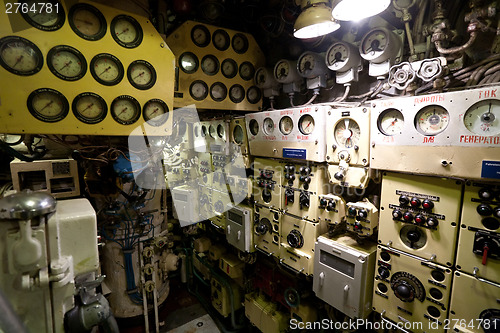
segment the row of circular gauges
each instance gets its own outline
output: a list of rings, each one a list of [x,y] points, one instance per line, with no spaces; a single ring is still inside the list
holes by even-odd
[[[300,117],[298,123],[298,128],[301,133],[305,135],[310,135],[313,131],[315,127],[315,120],[311,115],[307,114]],[[288,116],[284,116],[280,119],[278,128],[283,135],[289,135],[292,131],[294,127],[294,123],[292,118]],[[275,124],[272,118],[266,117],[263,122],[262,127],[263,133],[266,135],[273,135],[275,130]],[[253,119],[249,121],[249,127],[250,133],[254,136],[258,134],[260,130],[260,126],[257,120]]]
[[[16,36],[8,36],[0,39],[0,65],[10,72],[19,75],[26,76],[35,74],[41,70],[43,66],[43,55],[37,46],[30,41],[24,38]],[[87,71],[87,61],[81,52],[71,46],[65,45],[59,45],[50,49],[47,55],[47,66],[54,75],[66,81],[75,81],[83,77]],[[118,84],[123,79],[124,73],[124,68],[120,60],[116,57],[107,53],[102,53],[93,57],[90,63],[90,71],[94,79],[100,83],[109,86]],[[131,63],[127,70],[127,76],[129,81],[135,88],[144,90],[151,88],[156,83],[156,72],[153,66],[149,62],[142,60],[136,60]]]
[[[111,104],[110,109],[110,113],[114,120],[120,124],[129,125],[137,122],[142,114],[144,120],[153,126],[159,126],[165,123],[168,118],[169,109],[166,103],[160,99],[152,99],[146,102],[142,108],[142,113],[140,104],[134,97],[127,95],[123,95],[115,98]],[[28,96],[27,103],[28,109],[33,116],[39,120],[50,123],[58,122],[66,117],[69,112],[69,105],[68,101],[64,95],[56,90],[48,88],[42,88],[34,91]],[[104,99],[97,94],[90,92],[84,92],[75,97],[71,106],[73,113],[77,119],[87,124],[96,124],[104,120],[108,112],[108,107]]]
[[[222,29],[218,29],[214,31],[212,35],[206,26],[202,25],[197,25],[192,28],[191,33],[191,39],[196,46],[201,47],[206,47],[212,42],[215,48],[220,51],[225,51],[231,46],[234,51],[239,54],[243,54],[247,51],[249,47],[249,43],[248,39],[245,35],[241,33],[236,33],[231,39],[227,32]]]
[[[73,31],[80,37],[86,40],[93,41],[99,40],[106,34],[107,28],[107,22],[102,12],[90,4],[82,3],[78,3],[71,7],[68,14],[68,21]],[[29,0],[26,7],[21,7],[21,14],[29,24],[38,29],[44,31],[54,31],[59,29],[64,25],[65,19],[65,12],[59,1],[51,0],[42,7],[37,0]],[[112,19],[110,26],[111,35],[116,42],[121,46],[127,48],[135,48],[141,44],[143,37],[143,31],[140,24],[133,17],[126,15],[118,15]]]
[[[190,97],[197,101],[204,101],[209,95],[215,102],[223,102],[228,96],[232,103],[240,103],[246,98],[249,103],[254,104],[258,103],[261,99],[261,90],[255,86],[251,86],[245,93],[244,87],[239,84],[234,84],[228,89],[224,83],[220,82],[215,82],[209,88],[207,83],[201,80],[197,80],[192,82],[189,88]]]
[[[194,133],[195,137],[206,137],[207,135],[214,139],[218,138],[222,140],[226,141],[226,132],[225,128],[221,123],[216,126],[212,125],[207,126],[202,124],[201,127],[194,127]],[[233,139],[235,143],[239,145],[243,144],[245,135],[242,126],[237,124],[233,130]]]
[[[191,52],[184,52],[179,58],[179,65],[182,71],[188,74],[193,74],[200,68],[207,75],[211,76],[215,75],[220,71],[223,75],[225,77],[229,79],[234,78],[238,73],[243,80],[248,81],[254,79],[255,69],[252,63],[245,61],[239,67],[235,60],[228,58],[223,60],[221,64],[215,55],[205,55],[200,62],[197,56]]]
[[[491,136],[500,135],[500,100],[491,99],[480,101],[468,108],[463,117],[464,126],[472,133],[480,135]],[[417,112],[414,121],[415,128],[423,135],[432,136],[440,133],[446,129],[449,123],[450,116],[448,110],[441,106],[437,105],[430,105],[424,107]],[[385,135],[390,136],[401,134],[404,126],[404,117],[401,111],[396,109],[391,108],[384,111],[379,115],[377,123],[379,131]]]

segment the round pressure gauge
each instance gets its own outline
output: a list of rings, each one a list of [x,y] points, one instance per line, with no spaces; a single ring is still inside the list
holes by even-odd
[[[217,131],[215,126],[214,125],[210,125],[209,128],[209,133],[210,137],[215,138],[217,134],[216,131]]]
[[[134,48],[140,45],[142,41],[143,37],[143,32],[141,26],[137,20],[130,16],[126,15],[117,15],[112,21],[110,26],[111,34],[114,40],[121,46],[127,48]]]
[[[186,74],[191,74],[196,72],[199,66],[199,61],[197,57],[194,53],[190,52],[184,52],[179,58],[179,66],[183,72],[188,73]]]
[[[248,50],[249,44],[248,40],[246,36],[240,33],[238,33],[233,36],[231,44],[233,49],[236,53],[241,54],[245,53]]]
[[[448,125],[449,121],[449,114],[447,110],[441,106],[435,105],[430,105],[423,108],[416,114],[415,119],[415,126],[418,131],[423,135],[432,136],[437,134],[445,130]]]
[[[27,0],[26,3],[28,8],[31,9],[26,12],[20,11],[22,15],[29,24],[38,29],[44,31],[53,31],[57,30],[62,27],[65,21],[65,13],[63,8],[59,1],[55,0],[44,1],[42,6],[39,0]],[[31,10],[32,8],[36,10]]]
[[[291,133],[293,129],[293,121],[289,116],[285,116],[281,118],[279,124],[280,131],[285,135],[287,135]]]
[[[400,110],[394,109],[389,109],[384,111],[379,115],[377,123],[380,132],[387,136],[391,136],[401,134],[403,129],[404,123],[404,117]]]
[[[43,65],[43,55],[37,46],[28,40],[21,37],[13,36],[8,36],[0,39],[0,65],[10,72],[18,75],[27,76],[32,75],[40,71]]]
[[[78,80],[85,75],[87,68],[87,64],[85,58],[81,52],[71,46],[61,45],[52,48],[47,55],[47,64],[52,73],[63,80],[72,81]]]
[[[229,90],[229,96],[230,100],[234,103],[239,103],[243,101],[245,97],[245,92],[244,88],[240,85],[238,84],[234,84]]]
[[[217,58],[213,55],[207,55],[202,58],[201,64],[201,68],[206,75],[212,76],[218,73],[219,69],[219,62]]]
[[[269,118],[265,118],[263,122],[263,130],[266,135],[271,135],[274,131],[274,123],[273,119],[268,117]]]
[[[247,91],[247,99],[249,103],[254,104],[258,103],[261,99],[261,95],[262,95],[261,91],[258,87],[254,86],[251,86]]]
[[[238,72],[238,66],[236,62],[232,59],[226,59],[222,62],[221,67],[221,71],[225,78],[234,78]]]
[[[86,92],[78,95],[74,98],[72,105],[72,111],[76,118],[85,123],[89,124],[93,124],[101,122],[105,118],[107,114],[107,107],[106,103],[102,97],[94,93],[90,92]]]
[[[105,35],[107,28],[107,23],[102,13],[95,7],[85,3],[78,3],[71,7],[69,11],[68,18],[69,23],[74,32],[83,39],[93,41],[101,39]]]
[[[233,130],[233,139],[234,143],[240,145],[243,143],[244,139],[244,133],[243,129],[241,125],[236,125]]]
[[[327,67],[334,71],[345,72],[352,68],[360,65],[361,61],[358,50],[353,46],[344,42],[340,42],[334,44],[330,46],[326,53],[326,57],[325,58]]]
[[[328,70],[326,66],[324,57],[319,54],[307,51],[299,57],[297,65],[297,69],[300,75],[305,78],[313,78],[325,74]]]
[[[204,100],[208,95],[208,88],[207,84],[203,81],[199,80],[195,80],[197,81],[192,82],[189,89],[190,94],[193,99],[199,101]]]
[[[255,136],[256,135],[258,134],[259,130],[259,124],[256,119],[251,119],[249,123],[249,129],[251,134]]]
[[[367,33],[363,38],[359,47],[359,51],[362,58],[375,63],[380,63],[385,61],[392,57],[395,57],[400,50],[401,45],[401,41],[395,33],[385,28],[375,28]]]
[[[159,99],[151,99],[144,105],[143,110],[143,117],[145,121],[149,124],[153,126],[159,126],[163,124],[167,121],[169,115],[168,112],[169,110],[167,104],[163,100]]]
[[[42,88],[34,91],[30,94],[27,100],[27,105],[28,109],[33,116],[39,120],[50,123],[59,121],[63,119],[67,116],[69,109],[69,104],[65,96],[58,91],[48,88]]]
[[[255,74],[255,82],[256,86],[262,89],[266,89],[271,88],[276,85],[277,85],[277,83],[274,77],[271,69],[265,67],[262,67],[258,68]]]
[[[9,146],[14,146],[19,144],[23,142],[25,137],[24,134],[0,134],[0,141],[1,141]]]
[[[122,79],[124,75],[124,69],[119,59],[112,55],[107,53],[102,53],[97,55],[91,60],[90,67],[90,71],[95,80],[104,85],[109,86],[118,84]]]
[[[217,29],[213,34],[212,38],[212,42],[215,48],[221,51],[224,51],[229,48],[230,43],[230,39],[229,35],[226,31],[221,29]]]
[[[283,59],[276,63],[274,70],[274,76],[277,81],[281,83],[290,83],[298,81],[302,79],[297,70],[297,62]]]
[[[500,101],[495,99],[489,99],[480,101],[471,106],[466,112],[464,116],[464,125],[472,133],[485,136],[495,136],[500,134]]]
[[[119,123],[125,125],[129,125],[134,123],[140,118],[141,112],[140,104],[136,99],[131,96],[127,95],[121,95],[114,99],[111,105],[111,113],[114,120]]]
[[[210,90],[210,95],[213,100],[217,102],[223,101],[227,96],[227,87],[221,82],[216,82],[211,85]]]
[[[149,62],[142,60],[134,60],[129,66],[127,72],[127,77],[131,85],[138,89],[142,90],[146,90],[151,88],[155,84],[156,80],[156,72],[153,66]]]
[[[225,141],[226,139],[226,134],[225,127],[221,124],[220,123],[217,127],[217,134],[219,138]]]
[[[352,119],[348,118],[342,118],[336,125],[334,131],[334,136],[336,141],[339,146],[346,148],[351,148],[358,144],[360,137],[361,133],[360,128],[356,121]]]
[[[314,118],[311,115],[307,114],[302,116],[299,120],[299,129],[302,134],[307,135],[311,134],[313,131],[315,127],[315,122]]]
[[[208,29],[203,25],[197,25],[192,28],[191,33],[191,38],[194,44],[199,47],[206,47],[210,42],[210,33]]]
[[[239,68],[239,73],[241,78],[246,81],[252,80],[254,77],[255,71],[255,67],[249,62],[246,61],[242,63]]]

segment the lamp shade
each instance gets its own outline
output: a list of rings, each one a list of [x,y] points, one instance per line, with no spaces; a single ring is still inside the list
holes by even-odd
[[[323,3],[318,4],[305,8],[300,14],[295,22],[294,29],[294,36],[301,39],[312,38],[328,34],[340,28],[340,24],[333,19],[331,9]]]
[[[363,19],[369,17],[376,15],[382,12],[390,6],[391,0],[341,0],[333,9],[332,14],[333,18],[337,20],[344,21],[358,21]]]

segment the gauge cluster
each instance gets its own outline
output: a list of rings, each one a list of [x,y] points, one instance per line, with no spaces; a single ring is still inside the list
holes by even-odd
[[[493,86],[464,91],[414,97],[404,97],[372,102],[371,139],[371,166],[375,168],[398,171],[408,171],[417,169],[421,172],[446,176],[471,177],[480,178],[488,170],[487,161],[494,158],[493,149],[500,147],[500,102],[498,98],[500,87]],[[394,160],[394,156],[399,156],[402,161]]]
[[[262,104],[262,92],[254,83],[255,70],[265,63],[264,55],[251,35],[191,21],[186,21],[168,37],[167,41],[177,58],[178,73],[177,84],[175,90],[174,106],[181,107],[194,103],[198,108],[243,111],[259,111]]]
[[[252,155],[260,156],[284,158],[301,159],[319,162],[326,162],[326,148],[325,129],[327,112],[332,108],[324,105],[315,105],[306,107],[246,114],[246,121],[249,144]]]
[[[14,29],[10,24],[0,24],[0,73],[3,78],[0,83],[0,133],[34,133],[104,135],[155,134],[168,134],[168,115],[173,106],[174,81],[169,78],[174,77],[174,56],[148,19],[134,14],[130,14],[96,3],[86,1],[73,4],[58,2],[57,10],[36,15],[32,13],[12,14],[0,13],[0,22],[16,22],[25,29]],[[219,99],[224,93],[224,89],[213,88],[213,92]],[[144,124],[141,131],[133,130]]]

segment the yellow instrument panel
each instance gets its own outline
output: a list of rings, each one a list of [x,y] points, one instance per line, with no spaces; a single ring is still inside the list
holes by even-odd
[[[257,111],[261,109],[262,103],[262,97],[261,90],[254,85],[254,78],[255,70],[264,65],[265,61],[264,55],[253,37],[249,34],[221,28],[192,21],[186,21],[167,38],[167,43],[172,49],[177,60],[177,79],[174,97],[174,107],[180,107],[195,104],[197,108],[242,111]]]
[[[163,135],[171,133],[171,120],[168,113],[173,109],[173,100],[175,61],[174,56],[148,18],[125,12],[90,1],[75,2],[71,5],[55,1],[49,14],[48,7],[42,8],[40,3],[35,3],[32,11],[22,14],[22,8],[11,7],[9,14],[4,10],[0,14],[0,133],[30,133],[88,135]],[[36,15],[37,10],[44,15]]]

